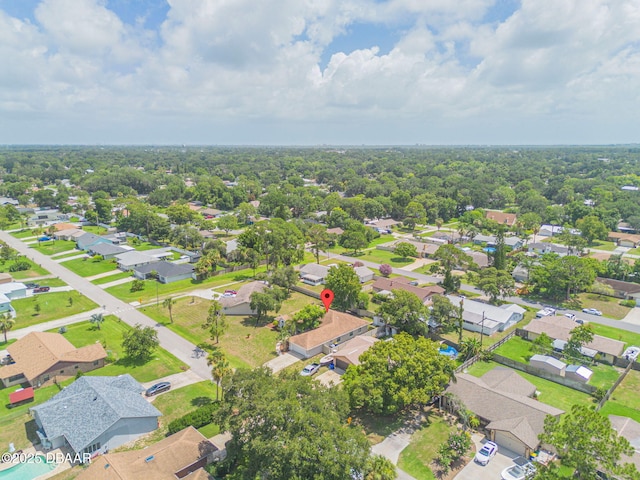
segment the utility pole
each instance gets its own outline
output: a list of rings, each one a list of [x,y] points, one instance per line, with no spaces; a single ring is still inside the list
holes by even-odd
[[[483,310],[482,315],[481,327],[480,336],[480,345],[482,349],[483,341],[483,334],[485,317],[485,313]]]

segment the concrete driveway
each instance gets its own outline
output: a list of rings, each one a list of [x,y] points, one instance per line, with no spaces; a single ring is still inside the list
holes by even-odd
[[[499,480],[501,477],[501,472],[506,468],[513,465],[513,459],[519,455],[506,449],[500,449],[495,457],[485,466],[481,466],[473,461],[468,464],[456,475],[455,480]],[[473,434],[472,437],[478,451],[487,440],[485,437],[479,434]]]

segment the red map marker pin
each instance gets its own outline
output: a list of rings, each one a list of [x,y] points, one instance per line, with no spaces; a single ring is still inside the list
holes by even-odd
[[[332,302],[333,302],[334,298],[334,292],[329,289],[325,289],[321,292],[320,296],[321,300],[325,307],[326,311],[328,311]]]

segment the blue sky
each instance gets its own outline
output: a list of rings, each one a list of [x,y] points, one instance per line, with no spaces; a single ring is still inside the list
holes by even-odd
[[[296,145],[337,144],[581,144],[638,142],[637,128],[640,103],[640,6],[636,0],[288,0],[0,0],[0,144],[265,144]]]

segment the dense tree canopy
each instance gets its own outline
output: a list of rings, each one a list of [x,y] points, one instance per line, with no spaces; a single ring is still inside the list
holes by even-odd
[[[366,410],[376,413],[388,414],[397,412],[411,405],[425,404],[434,396],[440,394],[451,378],[455,367],[453,361],[448,357],[439,353],[439,344],[423,337],[415,338],[405,333],[400,333],[388,341],[379,341],[360,356],[360,365],[349,367],[343,377],[344,388],[348,394],[353,408]]]
[[[345,394],[339,389],[330,389],[301,376],[296,372],[283,378],[274,377],[269,369],[262,368],[251,371],[238,370],[234,375],[223,380],[224,401],[216,415],[218,422],[231,433],[232,439],[227,445],[228,456],[223,465],[232,473],[225,478],[253,480],[258,478],[304,480],[345,480],[356,474],[366,473],[370,446],[360,428],[348,426],[349,405]]]

